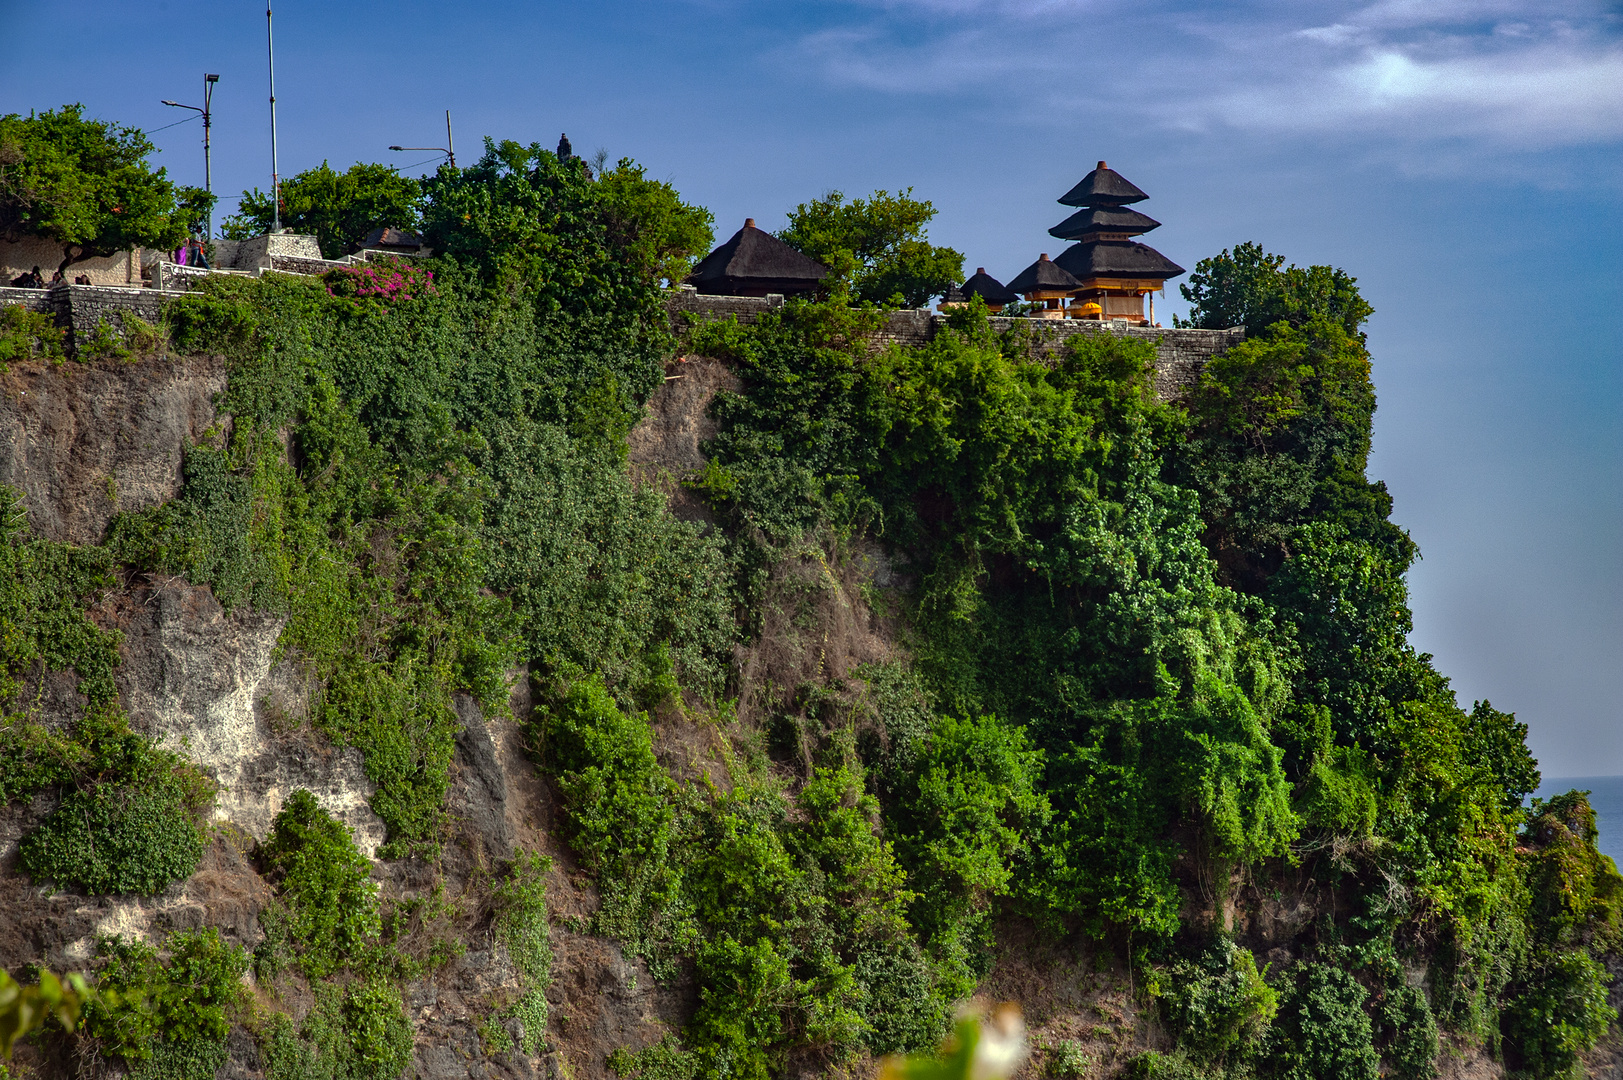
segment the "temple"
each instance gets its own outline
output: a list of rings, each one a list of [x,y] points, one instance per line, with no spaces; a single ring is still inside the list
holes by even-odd
[[[1008,287],[1011,291],[1024,295],[1029,302],[1040,303],[1044,306],[1031,314],[1041,318],[1063,318],[1066,314],[1063,303],[1066,298],[1075,295],[1084,284],[1043,253],[1038,259],[1010,281]]]
[[[1127,206],[1149,197],[1102,161],[1058,202],[1081,209],[1048,231],[1058,239],[1078,240],[1051,264],[1077,281],[1068,313],[1073,318],[1112,320],[1121,319],[1136,325],[1153,325],[1153,299],[1147,316],[1143,298],[1163,289],[1166,280],[1186,271],[1151,247],[1130,239],[1159,227],[1159,222]]]
[[[685,280],[701,294],[763,297],[772,294],[788,295],[813,291],[831,273],[828,268],[756,226],[754,218],[748,218],[741,230],[706,256]]]
[[[1001,312],[1007,304],[1017,302],[1020,298],[1018,293],[1004,285],[987,273],[984,267],[979,267],[974,275],[960,286],[951,286],[937,310],[945,311],[967,304],[972,297],[979,296],[987,309],[993,312]]]

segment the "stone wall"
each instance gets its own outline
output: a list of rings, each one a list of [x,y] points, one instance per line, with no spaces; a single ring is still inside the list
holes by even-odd
[[[79,336],[90,333],[101,323],[112,319],[116,327],[122,325],[124,315],[137,317],[148,323],[158,323],[164,303],[181,293],[174,291],[136,287],[59,285],[47,290],[0,287],[0,304],[18,304],[34,311],[49,312],[55,316],[57,324],[67,331],[67,348],[71,354],[77,350]]]
[[[785,302],[783,296],[774,294],[763,298],[701,295],[690,286],[680,286],[668,302],[667,308],[677,329],[684,324],[688,315],[703,322],[734,317],[742,324],[752,323],[763,313],[781,307]]]
[[[133,316],[153,325],[159,322],[163,305],[179,292],[135,287],[118,288],[112,287],[66,285],[50,290],[55,303],[58,323],[67,330],[67,348],[76,353],[82,336],[87,335],[104,322],[112,322],[116,330],[124,327],[124,316]]]
[[[58,309],[52,294],[57,290],[44,290],[29,288],[17,288],[4,286],[0,288],[0,305],[20,305],[31,311],[49,311],[54,312]]]
[[[249,271],[270,265],[270,260],[278,256],[318,260],[322,258],[317,238],[311,235],[290,233],[264,234],[243,241],[213,240],[215,266],[221,269],[233,269]]]
[[[63,248],[59,243],[43,238],[29,236],[13,242],[0,239],[0,286],[8,286],[12,280],[38,266],[48,282],[63,259]],[[69,280],[78,275],[87,275],[95,285],[114,285],[139,284],[141,279],[142,254],[140,249],[115,253],[111,256],[86,259],[69,266],[64,274]]]
[[[1165,399],[1179,398],[1192,386],[1206,362],[1244,340],[1244,327],[1215,330],[1131,326],[1124,321],[1054,320],[993,316],[989,322],[1000,333],[1022,322],[1032,329],[1034,355],[1048,362],[1061,354],[1067,341],[1080,334],[1112,334],[1152,342],[1157,348],[1155,383],[1158,395]],[[752,323],[763,314],[781,307],[785,298],[773,294],[763,298],[700,295],[686,286],[674,295],[669,305],[674,329],[679,331],[691,318],[705,321],[735,318],[742,324]],[[930,341],[948,323],[946,315],[921,309],[890,312],[885,327],[874,337],[877,347],[894,344],[918,346]]]

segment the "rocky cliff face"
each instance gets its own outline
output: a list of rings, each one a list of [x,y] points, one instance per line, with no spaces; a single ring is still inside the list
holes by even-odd
[[[283,618],[240,608],[227,613],[206,586],[142,576],[122,581],[91,613],[98,625],[122,634],[117,689],[133,728],[183,753],[218,784],[207,851],[195,875],[155,898],[90,897],[37,884],[18,871],[18,841],[56,808],[48,794],[0,809],[0,966],[13,972],[36,962],[57,970],[86,969],[101,935],[156,939],[168,931],[213,926],[229,941],[251,948],[263,939],[261,915],[274,898],[255,853],[291,792],[305,788],[352,832],[387,900],[438,902],[423,922],[461,954],[407,987],[405,1005],[416,1034],[410,1075],[430,1080],[471,1077],[609,1077],[611,1051],[647,1047],[681,1028],[698,1003],[691,973],[660,982],[612,941],[583,932],[598,899],[554,829],[555,795],[525,751],[523,725],[532,708],[528,675],[512,671],[511,716],[487,717],[466,697],[456,701],[460,720],[448,799],[452,825],[437,861],[375,859],[386,829],[368,803],[375,791],[358,750],[336,746],[309,726],[312,686],[296,659],[278,650]],[[98,543],[116,513],[157,505],[177,494],[184,450],[230,427],[213,405],[226,380],[221,360],[195,358],[122,364],[19,366],[0,380],[0,480],[22,491],[31,527],[46,539]],[[759,640],[736,656],[743,712],[816,673],[840,672],[893,655],[896,631],[864,597],[906,581],[874,546],[829,559],[811,551],[774,569]],[[982,985],[985,995],[1021,1002],[1039,1047],[1061,1047],[1091,1075],[1105,1075],[1143,1049],[1167,1044],[1117,964],[1016,920],[1000,927],[1001,957]],[[491,872],[521,848],[550,856],[547,892],[553,956],[547,1046],[543,1052],[497,1051],[478,1021],[520,986],[511,955],[492,927]],[[697,356],[674,363],[630,438],[630,463],[640,482],[660,486],[678,515],[701,520],[708,511],[674,481],[702,464],[701,442],[712,432],[706,409],[717,392],[737,385],[726,365]],[[671,775],[727,783],[715,732],[675,715],[657,715],[656,750]],[[1223,918],[1264,957],[1283,948],[1324,899],[1304,893]],[[66,726],[86,709],[72,672],[35,672],[31,687],[49,723]],[[257,1080],[265,1075],[260,1044],[238,1028],[219,1076]],[[1443,1054],[1443,1076],[1484,1080],[1502,1071],[1479,1051],[1465,1046]],[[106,1062],[46,1062],[26,1047],[19,1058],[47,1075],[116,1073]],[[297,1014],[311,1002],[281,1002]],[[1220,913],[1190,911],[1194,922]]]
[[[132,728],[182,753],[218,784],[207,851],[195,875],[156,897],[90,897],[34,883],[17,869],[19,840],[57,808],[53,795],[0,809],[0,968],[19,972],[31,963],[66,971],[87,969],[99,937],[117,934],[154,941],[168,931],[213,926],[230,942],[252,947],[264,936],[259,917],[273,895],[253,855],[291,791],[303,788],[350,829],[363,853],[374,857],[386,830],[368,803],[375,790],[357,749],[335,746],[307,724],[311,688],[298,663],[277,651],[284,618],[240,608],[227,613],[206,586],[142,576],[123,581],[90,613],[98,626],[121,633],[117,687]],[[616,1047],[649,1045],[677,1028],[693,1006],[684,982],[663,986],[611,942],[576,931],[596,906],[589,888],[575,886],[571,853],[552,839],[553,796],[522,746],[521,723],[530,709],[528,675],[513,671],[512,717],[487,719],[470,699],[457,700],[463,729],[457,740],[449,802],[454,826],[439,862],[375,862],[385,899],[412,899],[436,893],[452,900],[439,931],[461,944],[462,956],[411,987],[405,1005],[417,1031],[412,1075],[436,1078],[502,1076],[604,1076],[606,1055]],[[21,492],[32,531],[45,539],[80,544],[99,543],[116,513],[158,505],[178,493],[184,450],[230,428],[213,403],[225,384],[224,361],[207,357],[119,364],[18,365],[0,377],[0,480]],[[517,985],[511,963],[491,930],[487,888],[492,868],[522,847],[554,858],[548,889],[554,957],[548,1053],[492,1053],[476,1025],[487,1006]],[[704,406],[727,375],[719,365],[698,365],[695,381],[671,380],[632,441],[650,477],[687,468],[697,451]],[[48,726],[66,727],[86,710],[74,672],[35,672],[30,689]],[[258,1078],[264,1071],[255,1039],[238,1030],[221,1076]],[[50,1075],[58,1068],[24,1046],[17,1059]],[[102,1062],[91,1073],[118,1071]]]

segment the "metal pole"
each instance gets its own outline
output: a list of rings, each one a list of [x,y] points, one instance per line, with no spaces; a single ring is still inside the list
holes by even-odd
[[[272,233],[280,232],[281,228],[279,209],[280,199],[276,125],[276,99],[274,89],[274,57],[272,23],[272,10],[267,6],[267,42],[269,70],[272,165],[273,169],[273,214]]]
[[[454,154],[454,142],[452,138],[452,130],[450,109],[446,111],[447,135],[447,152],[450,166],[454,169],[456,166]]]
[[[211,105],[212,89],[219,76],[205,73],[205,103],[202,113],[204,132],[205,156],[205,190],[207,194],[212,195],[211,168]],[[206,239],[212,238],[212,201],[206,216]]]

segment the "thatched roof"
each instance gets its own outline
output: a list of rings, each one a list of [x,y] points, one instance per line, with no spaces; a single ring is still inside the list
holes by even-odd
[[[363,239],[353,246],[353,250],[375,249],[409,251],[419,251],[424,245],[419,233],[390,226],[380,226],[370,231]]]
[[[1081,287],[1081,282],[1075,277],[1049,258],[1047,254],[1042,254],[1039,259],[1010,281],[1007,287],[1016,293],[1025,294],[1042,291],[1070,291]]]
[[[1048,231],[1050,235],[1063,240],[1076,240],[1090,233],[1105,232],[1130,235],[1143,234],[1160,226],[1158,221],[1134,210],[1123,207],[1085,207]]]
[[[988,304],[1007,304],[1019,300],[1019,294],[987,274],[984,268],[977,268],[977,272],[964,283],[961,290],[965,298],[978,295]]]
[[[1096,169],[1088,174],[1064,196],[1058,200],[1062,204],[1072,206],[1119,206],[1148,199],[1146,194],[1113,170],[1109,169],[1104,161],[1099,161]]]
[[[1079,278],[1106,277],[1130,277],[1166,279],[1181,275],[1186,271],[1154,249],[1134,241],[1095,241],[1072,245],[1055,260],[1055,264]]]
[[[805,291],[816,287],[831,272],[828,268],[763,230],[756,228],[752,217],[746,220],[745,226],[703,259],[685,281],[703,292],[732,292],[738,288],[775,287],[777,291]]]

